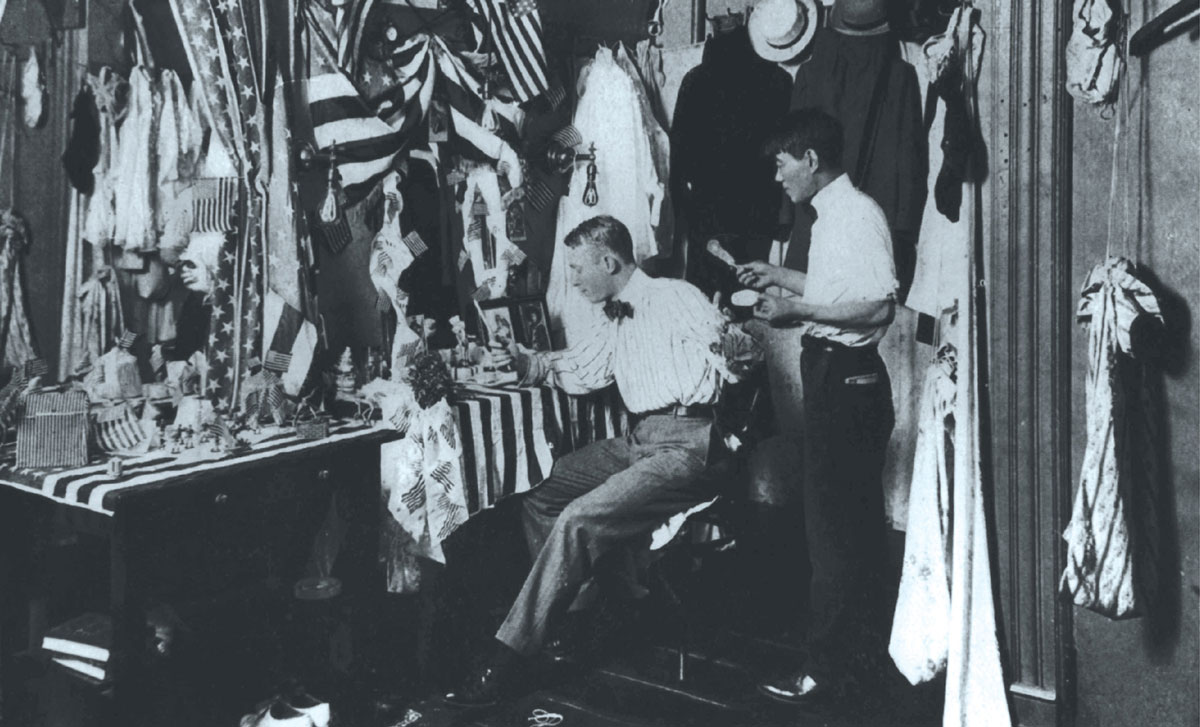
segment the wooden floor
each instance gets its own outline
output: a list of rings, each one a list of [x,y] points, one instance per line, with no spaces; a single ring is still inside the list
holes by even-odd
[[[372,727],[389,727],[402,721],[400,715],[410,709],[421,715],[415,727],[504,727],[539,724],[535,718],[545,712],[561,715],[561,727],[769,727],[775,725],[841,727],[931,727],[941,724],[941,683],[913,688],[898,676],[852,699],[812,709],[780,704],[759,696],[754,688],[756,675],[774,663],[785,662],[790,650],[785,644],[729,632],[713,640],[686,660],[686,679],[678,680],[678,653],[655,645],[587,669],[553,669],[530,679],[530,691],[499,707],[481,710],[467,710],[448,707],[436,695],[407,704]]]

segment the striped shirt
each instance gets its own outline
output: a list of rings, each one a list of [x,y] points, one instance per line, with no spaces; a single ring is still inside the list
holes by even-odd
[[[716,308],[698,288],[682,280],[653,278],[636,269],[624,288],[614,299],[627,302],[633,307],[633,316],[615,321],[599,315],[593,328],[585,332],[574,345],[565,350],[531,355],[530,368],[525,383],[536,383],[546,380],[570,394],[580,394],[601,389],[615,381],[629,413],[639,414],[675,405],[699,405],[715,403],[719,390],[721,357],[718,352],[723,319]]]

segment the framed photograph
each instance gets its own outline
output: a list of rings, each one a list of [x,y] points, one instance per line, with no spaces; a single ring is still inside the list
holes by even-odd
[[[478,303],[481,338],[487,345],[507,346],[514,341],[535,351],[548,351],[552,349],[549,327],[549,313],[543,296],[519,298],[505,298],[489,300]]]

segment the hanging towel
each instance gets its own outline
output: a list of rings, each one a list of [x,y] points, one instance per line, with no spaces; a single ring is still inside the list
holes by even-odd
[[[1139,397],[1145,392],[1144,365],[1137,360],[1131,333],[1136,322],[1147,317],[1162,323],[1159,303],[1151,290],[1136,277],[1134,265],[1126,258],[1112,256],[1093,269],[1085,282],[1077,314],[1078,321],[1088,324],[1088,373],[1086,382],[1087,442],[1072,517],[1063,537],[1068,543],[1068,564],[1062,577],[1062,585],[1071,593],[1074,603],[1115,619],[1137,615],[1141,606],[1138,585],[1154,575],[1137,570],[1153,563],[1139,559],[1132,545],[1135,524],[1155,521],[1151,518],[1135,518],[1132,498],[1139,494],[1136,477],[1154,477],[1153,445],[1141,413]],[[1148,498],[1141,498],[1138,504],[1149,505]]]
[[[953,347],[944,347],[927,369],[921,395],[919,424],[908,506],[907,530],[901,580],[888,650],[899,671],[913,684],[928,681],[945,669],[949,644],[951,588],[948,570],[951,541],[951,482],[953,455],[956,364]]]

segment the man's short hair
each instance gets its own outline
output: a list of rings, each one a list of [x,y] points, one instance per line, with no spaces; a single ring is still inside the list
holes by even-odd
[[[611,216],[600,215],[582,222],[567,234],[564,240],[566,246],[572,248],[585,244],[609,250],[626,263],[634,262],[633,244],[629,230],[622,222]]]
[[[810,148],[817,155],[820,170],[841,169],[843,160],[844,129],[839,121],[823,111],[813,108],[805,108],[791,112],[785,116],[778,129],[767,141],[762,150],[766,156],[773,157],[780,153],[786,153],[798,159]]]

